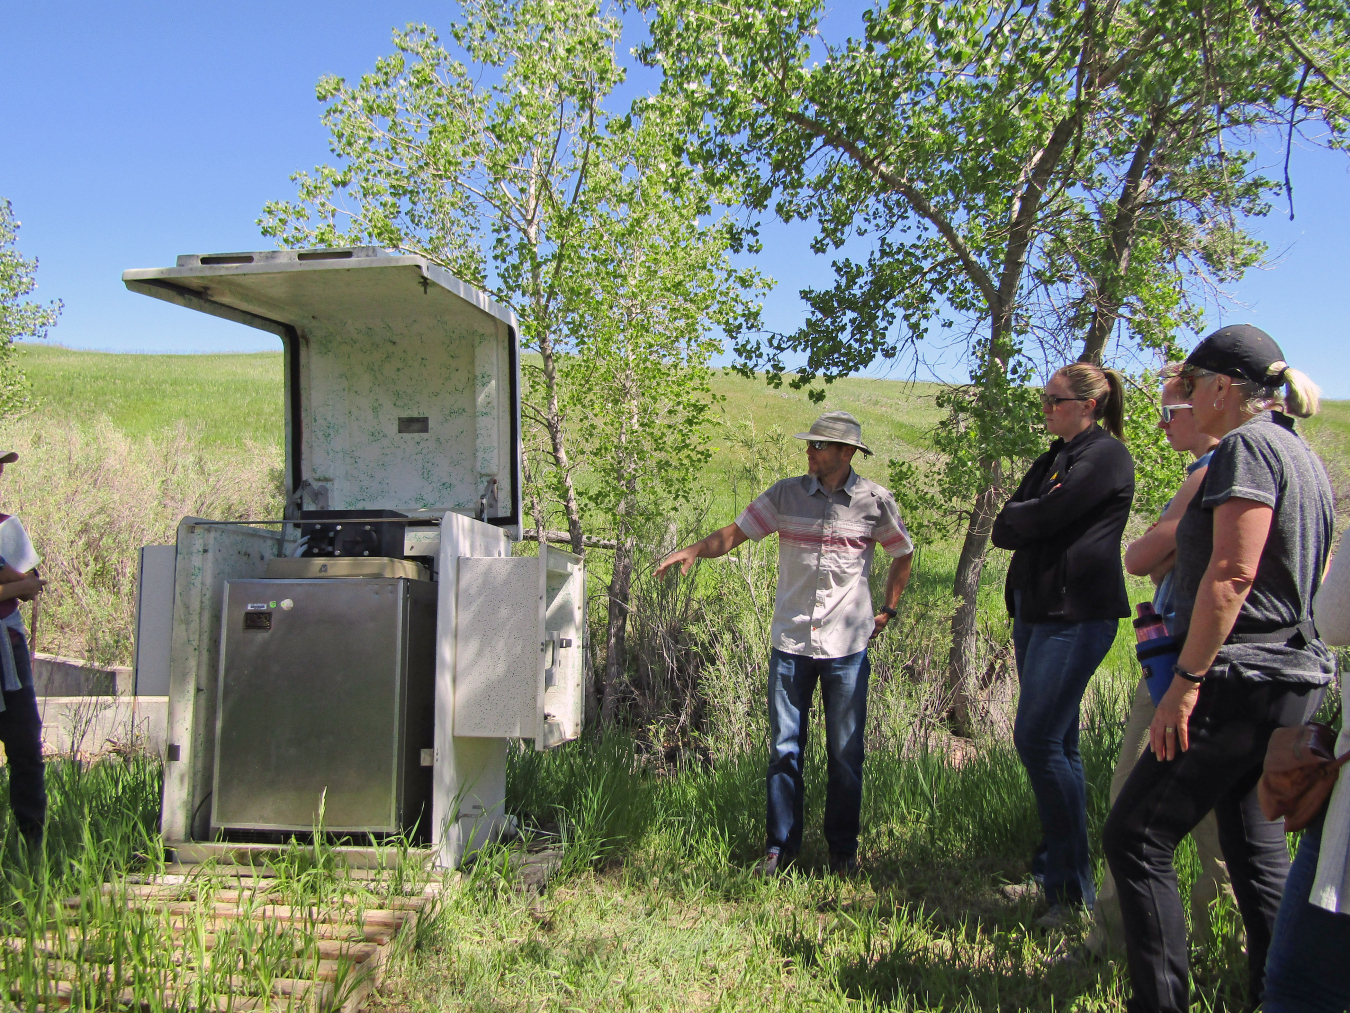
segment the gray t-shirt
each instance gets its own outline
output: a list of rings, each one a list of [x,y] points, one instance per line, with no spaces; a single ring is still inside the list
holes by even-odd
[[[1273,507],[1272,521],[1254,581],[1234,627],[1234,635],[1270,633],[1307,622],[1334,537],[1333,493],[1322,463],[1294,431],[1292,419],[1279,412],[1265,412],[1225,436],[1215,448],[1203,483],[1178,525],[1174,591],[1177,612],[1174,633],[1179,643],[1188,631],[1198,586],[1209,564],[1213,546],[1213,510],[1231,498],[1251,500]],[[1291,643],[1225,643],[1208,673],[1213,676],[1319,685],[1329,684],[1335,671],[1335,658],[1319,639],[1308,643],[1291,633]]]

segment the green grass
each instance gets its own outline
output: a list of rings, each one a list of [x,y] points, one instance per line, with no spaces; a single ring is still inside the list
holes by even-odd
[[[850,882],[826,875],[819,827],[825,790],[818,719],[807,773],[807,831],[803,860],[792,875],[768,884],[749,875],[764,835],[763,668],[765,603],[772,599],[772,545],[746,545],[733,561],[702,565],[694,578],[655,589],[639,583],[630,643],[653,648],[671,628],[679,633],[676,674],[704,694],[693,730],[671,750],[659,730],[586,739],[546,754],[512,753],[507,803],[541,841],[563,841],[563,874],[539,897],[520,891],[508,852],[488,853],[472,867],[379,1001],[397,1010],[735,1009],[1119,1009],[1125,989],[1122,966],[1070,967],[1046,964],[1080,935],[1038,932],[1031,904],[1004,901],[997,884],[1024,878],[1038,829],[1026,778],[1006,738],[994,737],[959,755],[935,727],[955,552],[951,546],[925,546],[895,631],[875,646],[862,848],[864,875]],[[42,420],[83,423],[103,415],[131,437],[163,436],[180,422],[199,434],[181,446],[227,462],[251,440],[277,452],[282,438],[281,357],[276,353],[210,356],[111,355],[25,344],[21,359],[43,404],[38,415],[18,422],[51,443]],[[824,405],[735,376],[720,376],[722,426],[701,492],[706,517],[681,517],[680,524],[723,523],[770,480],[802,470],[801,445],[790,438],[823,409],[846,409],[859,416],[877,456],[858,462],[860,473],[885,481],[887,459],[919,451],[935,416],[931,386],[858,379],[833,384]],[[9,833],[0,908],[6,936],[48,926],[53,901],[157,866],[158,764],[114,759],[84,766],[63,761],[53,766],[51,852],[41,878],[25,880]],[[1134,665],[1125,626],[1088,698],[1083,745],[1090,786],[1091,839],[1098,847],[1109,778]],[[1218,946],[1193,954],[1202,1009],[1238,1009],[1241,973],[1231,916],[1221,912]],[[111,906],[77,908],[77,928],[101,946],[164,949]],[[994,553],[980,583],[981,626],[992,666],[1008,636],[1000,592],[1006,554]],[[296,900],[335,898],[330,869],[295,852],[284,884]],[[1334,441],[1350,437],[1350,405],[1333,402],[1311,431]],[[9,980],[33,964],[31,947],[0,951]],[[249,941],[238,939],[238,965],[264,978],[281,965],[248,961]],[[1177,859],[1184,891],[1194,875],[1194,855],[1185,845]],[[212,479],[181,494],[185,502],[219,496]],[[90,517],[126,514],[111,498],[89,505]],[[1000,692],[1011,694],[1005,659]]]
[[[184,421],[191,430],[201,426],[201,439],[207,444],[241,446],[249,441],[280,446],[284,439],[282,353],[276,352],[204,355],[125,354],[81,351],[31,343],[19,344],[19,365],[25,371],[40,402],[40,412],[65,418],[90,419],[103,414],[131,438],[158,435]]]
[[[105,757],[92,763],[64,758],[47,763],[50,805],[44,852],[36,856],[23,848],[6,815],[0,817],[3,874],[0,878],[0,1009],[32,1011],[56,1007],[82,1011],[136,1010],[140,1013],[249,1009],[247,998],[270,995],[276,980],[328,973],[339,1005],[355,982],[350,962],[327,946],[328,962],[321,965],[320,922],[352,922],[364,910],[390,907],[393,896],[419,895],[428,880],[420,858],[409,853],[406,840],[386,844],[382,874],[358,880],[327,844],[292,844],[268,858],[268,876],[242,881],[213,875],[206,865],[190,881],[161,888],[169,891],[154,900],[135,896],[146,877],[164,872],[164,852],[158,836],[162,767],[157,758]],[[275,903],[309,911],[309,917],[289,921],[250,914]],[[215,919],[211,903],[222,900],[241,909],[245,917]],[[270,1009],[284,1011],[311,1009],[288,996],[272,996]],[[6,771],[0,768],[0,788],[5,787]],[[435,925],[430,917],[418,934]]]
[[[503,854],[486,852],[443,905],[437,931],[384,988],[384,1008],[404,1010],[795,1010],[799,1009],[978,1010],[1119,1010],[1127,988],[1122,965],[1057,965],[1052,960],[1080,941],[1083,927],[1049,934],[1033,927],[1038,911],[1031,900],[1007,901],[996,887],[1023,879],[1039,830],[1022,767],[1006,742],[956,764],[944,753],[875,751],[867,759],[860,877],[850,880],[828,875],[819,827],[825,780],[822,750],[813,747],[807,769],[807,831],[802,859],[787,875],[767,883],[751,875],[762,844],[764,754],[756,749],[718,763],[660,771],[623,736],[590,737],[545,754],[512,751],[507,803],[525,823],[555,830],[568,842],[562,874],[539,896],[520,889]],[[1099,839],[1110,772],[1119,741],[1118,700],[1104,693],[1086,716],[1084,743],[1094,841]],[[1216,946],[1193,952],[1202,1008],[1238,1009],[1240,984],[1231,914],[1219,911]],[[1185,848],[1177,858],[1183,891],[1195,877],[1195,857]]]

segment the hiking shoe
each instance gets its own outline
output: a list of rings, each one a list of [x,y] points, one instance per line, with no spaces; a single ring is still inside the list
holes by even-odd
[[[760,878],[771,878],[783,873],[791,862],[791,858],[776,851],[769,851],[760,863],[755,867],[754,875]]]
[[[855,876],[858,872],[858,863],[856,855],[839,855],[831,854],[828,863],[830,873],[837,876],[850,877]]]
[[[1107,958],[1095,952],[1086,945],[1079,945],[1070,949],[1054,952],[1048,955],[1042,960],[1042,964],[1047,967],[1083,968],[1107,962]]]
[[[1046,913],[1035,920],[1035,924],[1040,928],[1051,931],[1068,929],[1077,926],[1086,910],[1081,905],[1067,904],[1053,904]]]
[[[1022,883],[1000,885],[998,889],[1000,895],[1008,902],[1017,903],[1027,900],[1036,900],[1040,893],[1040,884],[1033,879]]]

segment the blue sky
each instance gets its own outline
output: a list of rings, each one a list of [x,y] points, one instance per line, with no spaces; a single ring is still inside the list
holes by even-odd
[[[0,37],[6,41],[0,72],[0,121],[5,124],[5,152],[0,161],[0,196],[9,197],[22,224],[20,249],[41,259],[38,297],[63,299],[66,308],[51,340],[77,348],[161,352],[271,349],[280,345],[273,337],[129,293],[119,281],[124,268],[168,265],[178,253],[258,249],[270,246],[254,225],[265,200],[293,195],[288,175],[329,157],[313,86],[327,72],[355,79],[390,49],[390,29],[414,20],[446,25],[454,7],[439,3],[321,3],[273,1],[223,4],[65,3],[12,2],[0,8]],[[1290,362],[1313,376],[1331,397],[1350,398],[1350,326],[1338,300],[1350,269],[1350,159],[1315,148],[1295,148],[1292,166],[1297,218],[1289,223],[1282,204],[1256,227],[1278,260],[1270,270],[1253,272],[1229,293],[1235,301],[1212,307],[1207,325],[1245,319],[1265,328],[1280,342]],[[792,330],[803,316],[798,290],[829,281],[829,260],[810,254],[808,228],[771,226],[759,267],[779,282],[766,305],[766,323],[776,330]],[[1273,143],[1260,154],[1275,176],[1284,151]],[[960,364],[935,356],[942,378],[961,377]],[[856,19],[855,5],[844,5],[838,18]],[[892,365],[890,375],[909,376],[910,365]],[[631,79],[634,88],[650,84],[649,74]]]

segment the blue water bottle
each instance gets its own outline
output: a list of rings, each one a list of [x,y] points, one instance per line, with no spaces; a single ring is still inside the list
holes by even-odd
[[[1162,616],[1157,613],[1151,603],[1146,602],[1136,605],[1137,616],[1133,621],[1137,641],[1136,653],[1144,672],[1145,681],[1151,698],[1156,706],[1171,684],[1173,677],[1173,668],[1180,655],[1172,637],[1168,632]]]

